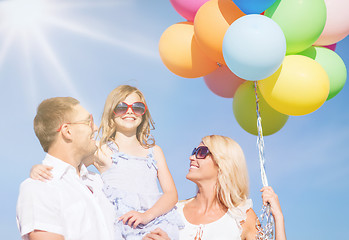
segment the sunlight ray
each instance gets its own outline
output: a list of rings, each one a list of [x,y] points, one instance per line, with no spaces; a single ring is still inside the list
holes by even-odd
[[[24,62],[25,74],[26,76],[23,82],[23,84],[29,96],[28,95],[29,100],[28,101],[30,104],[30,108],[34,110],[35,110],[38,102],[39,102],[37,81],[36,83],[35,79],[32,64],[30,48],[26,36],[22,37],[22,42],[21,46],[22,46],[23,51],[24,58],[23,56]]]
[[[159,58],[157,52],[151,51],[133,44],[129,44],[129,43],[125,41],[121,41],[114,38],[108,36],[104,34],[89,30],[88,28],[84,26],[67,20],[59,19],[51,17],[51,18],[47,19],[47,20],[50,24],[73,32],[76,33],[90,37],[92,39],[101,41],[127,50],[134,53],[139,54],[148,58],[152,58],[156,59]]]
[[[7,53],[11,47],[15,34],[14,35],[14,30],[10,30],[6,35],[7,35],[3,41],[3,43],[0,49],[0,70],[2,66],[5,59],[7,55]]]
[[[118,5],[129,4],[130,0],[128,1],[115,1],[111,0],[99,1],[90,1],[82,0],[80,1],[73,1],[75,2],[70,1],[62,2],[64,1],[55,2],[54,4],[54,8],[58,10],[64,9],[68,9],[79,8],[79,9],[84,8],[105,7],[109,7]]]
[[[61,64],[52,48],[44,35],[40,30],[36,30],[35,35],[39,43],[39,44],[50,63],[55,67],[60,76],[60,79],[64,85],[72,95],[73,96],[77,97],[75,98],[80,98],[78,93],[70,78],[68,74],[64,68]]]

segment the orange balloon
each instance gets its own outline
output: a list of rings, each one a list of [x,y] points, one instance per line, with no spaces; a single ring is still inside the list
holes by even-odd
[[[194,28],[193,23],[187,22],[181,22],[173,25],[166,29],[162,35],[159,42],[159,48],[160,56],[163,62],[168,69],[175,74],[182,77],[189,78],[195,78],[204,76],[212,72],[219,66],[212,60],[204,54],[198,45],[194,37]]]
[[[225,64],[222,51],[223,40],[226,32],[230,25],[237,19],[245,15],[235,4],[232,0],[210,0],[201,6],[198,11],[194,19],[194,25],[195,37],[199,45],[207,55],[215,61],[220,63]]]

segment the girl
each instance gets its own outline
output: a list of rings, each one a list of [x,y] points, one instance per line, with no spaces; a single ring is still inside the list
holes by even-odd
[[[174,207],[178,200],[177,191],[161,148],[155,144],[155,140],[150,136],[150,127],[154,128],[154,124],[142,93],[137,88],[127,85],[120,85],[107,96],[99,130],[101,137],[98,151],[94,163],[100,173],[104,183],[104,191],[106,195],[114,205],[116,210],[115,233],[115,239],[140,239],[151,231],[159,227],[167,232],[171,239],[178,239],[178,233],[182,225],[181,219]],[[158,191],[157,178],[160,184],[163,194]],[[31,175],[34,179],[38,174],[33,169]]]

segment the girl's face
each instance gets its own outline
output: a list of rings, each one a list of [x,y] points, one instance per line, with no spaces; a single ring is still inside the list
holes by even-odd
[[[190,162],[190,166],[188,174],[186,176],[187,179],[196,183],[200,182],[201,181],[211,181],[211,180],[215,182],[217,181],[218,173],[218,167],[217,165],[212,158],[212,156],[209,152],[204,159],[203,156],[202,152],[198,152],[197,154],[194,154],[189,157]],[[205,146],[202,142],[198,147]]]
[[[142,116],[138,115],[137,116],[131,108],[132,107],[128,107],[127,111],[125,114],[121,115],[114,115],[114,121],[116,125],[117,131],[121,131],[125,130],[129,131],[130,130],[137,130],[137,127],[141,124],[142,120]],[[125,100],[123,102],[127,104],[127,105],[131,105],[136,102],[141,102],[141,100],[138,94],[136,93],[131,93],[131,94],[127,96]]]

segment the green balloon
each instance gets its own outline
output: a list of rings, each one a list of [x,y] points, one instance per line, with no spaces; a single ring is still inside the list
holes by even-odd
[[[327,14],[326,11],[326,6],[324,0],[277,0],[271,7],[266,10],[264,15],[269,17],[279,24],[285,36],[287,48],[286,54],[292,54],[300,52],[308,48],[319,38],[325,26]]]
[[[296,55],[302,55],[311,58],[317,62],[323,67],[327,74],[329,78],[330,84],[330,91],[327,100],[331,99],[339,93],[343,88],[345,84],[347,77],[347,70],[345,65],[343,61],[340,56],[333,51],[327,48],[323,47],[313,46],[302,52]]]
[[[239,86],[234,96],[233,105],[233,109],[234,115],[237,121],[242,128],[249,133],[254,135],[258,135],[257,124],[256,101],[254,86],[254,82],[248,81]],[[258,90],[257,93],[259,100],[259,107],[260,111],[263,134],[265,136],[273,134],[280,130],[284,126],[287,121],[289,116],[281,113],[275,110],[267,104],[263,97]]]

